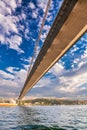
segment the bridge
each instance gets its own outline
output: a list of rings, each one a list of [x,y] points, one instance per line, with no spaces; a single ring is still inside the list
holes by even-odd
[[[64,1],[60,9],[59,13],[58,13],[54,22],[49,32],[41,49],[29,74],[30,75],[28,75],[23,88],[20,94],[18,99],[21,100],[32,87],[36,84],[49,69],[65,54],[76,42],[85,32],[86,34],[87,28],[87,0],[64,0]]]

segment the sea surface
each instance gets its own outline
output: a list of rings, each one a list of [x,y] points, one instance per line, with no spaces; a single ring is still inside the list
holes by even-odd
[[[40,106],[26,107],[22,106],[10,107],[0,107],[0,130],[87,130],[87,105],[72,105],[68,106],[60,105],[62,106],[58,105],[60,106]]]

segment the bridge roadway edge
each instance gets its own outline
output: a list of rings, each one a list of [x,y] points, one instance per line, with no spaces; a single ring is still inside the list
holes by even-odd
[[[39,73],[41,72],[37,72],[38,69],[41,63],[44,58],[46,59],[45,57],[46,53],[50,52],[50,46],[54,45],[54,49],[55,47],[55,45],[58,40],[58,35],[62,36],[61,35],[61,29],[63,32],[63,30],[68,24],[67,20],[70,14],[73,17],[74,14],[77,9],[77,12],[81,10],[85,13],[86,12],[87,12],[86,6],[87,8],[87,4],[86,0],[83,0],[83,2],[80,0],[76,1],[78,0],[71,0],[75,2],[73,4],[68,0],[63,1],[67,3],[63,3],[63,4],[56,18],[48,35],[40,52],[38,56],[30,73],[28,77],[20,94],[19,99],[22,99],[27,92],[32,88],[45,73],[58,61],[56,60],[59,60],[72,45],[86,32],[87,28],[86,24],[87,24],[85,21],[87,20],[87,19],[83,20],[80,20],[80,21],[77,25],[82,22],[82,23],[81,27],[77,27],[79,28],[77,32],[75,29],[76,32],[74,36],[71,41],[71,42],[69,41],[70,46],[66,45],[67,50],[63,52],[63,54],[56,58],[55,59],[53,63],[53,64],[46,69],[45,70],[42,74],[40,74],[38,78],[37,79],[33,77],[34,73]],[[79,16],[79,20],[83,14],[83,18],[87,17],[87,15],[80,12],[82,14]],[[34,79],[34,82],[30,83],[30,87],[29,88],[29,83],[31,79],[33,79],[32,82]],[[67,12],[65,16],[65,14],[66,10]],[[54,34],[53,38],[52,35],[52,34]],[[74,7],[75,5],[76,3],[76,7]],[[55,29],[57,30],[55,33]],[[80,33],[78,36],[79,31]],[[70,8],[70,9],[68,8],[69,6]],[[82,8],[85,7],[84,9]],[[61,47],[63,46],[58,46]],[[65,23],[65,27],[64,26]],[[81,9],[78,9],[79,8]],[[67,47],[68,46],[68,49]],[[52,47],[51,48],[52,50]],[[63,49],[64,51],[64,48]],[[38,77],[38,74],[37,75]]]

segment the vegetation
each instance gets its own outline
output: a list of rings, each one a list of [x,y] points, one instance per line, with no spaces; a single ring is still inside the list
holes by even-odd
[[[51,98],[39,98],[35,99],[27,100],[18,101],[20,102],[16,101],[15,99],[16,103],[18,102],[18,105],[22,105],[29,106],[41,105],[45,106],[45,105],[49,106],[47,105],[87,105],[87,100],[73,100],[65,99],[67,100],[63,99]],[[6,99],[0,98],[0,103],[12,103],[12,99],[10,100],[11,99]]]
[[[67,100],[57,99],[53,99],[41,98],[37,98],[39,99],[25,100],[21,101],[21,105],[87,105],[87,100],[71,100],[65,99]]]

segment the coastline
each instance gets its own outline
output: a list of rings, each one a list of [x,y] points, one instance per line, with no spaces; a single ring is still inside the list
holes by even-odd
[[[0,103],[0,107],[7,106],[5,107],[12,106],[17,106],[17,104],[13,103]]]

